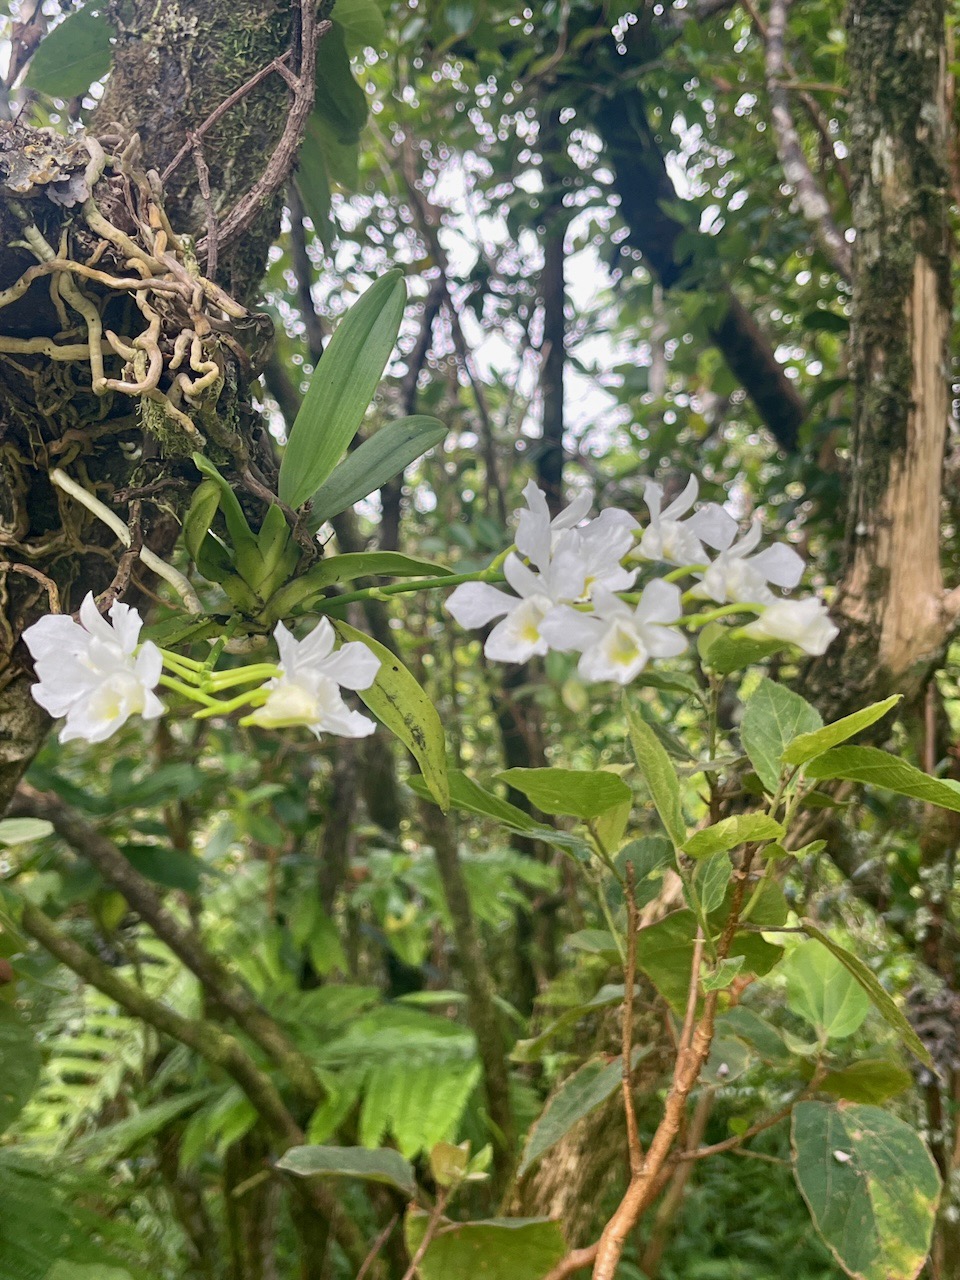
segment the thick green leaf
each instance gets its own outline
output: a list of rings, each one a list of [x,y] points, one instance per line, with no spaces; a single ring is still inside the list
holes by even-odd
[[[380,8],[374,0],[336,0],[331,15],[335,24],[343,29],[347,47],[350,52],[356,53],[367,47],[379,48],[382,41],[384,30],[384,19]]]
[[[372,551],[338,555],[327,558],[277,591],[268,601],[268,615],[274,619],[287,618],[296,612],[308,609],[334,585],[364,577],[434,577],[453,576],[446,567],[391,551]]]
[[[284,452],[279,475],[279,497],[290,507],[300,507],[331,474],[359,428],[367,408],[374,395],[397,338],[406,299],[406,287],[401,270],[393,270],[380,277],[350,309],[338,325],[314,373]]]
[[[710,855],[696,867],[694,882],[702,911],[708,914],[718,909],[723,904],[733,871],[732,863],[728,853],[721,851]]]
[[[37,1083],[42,1060],[31,1029],[16,1010],[8,1004],[0,1002],[0,1132],[6,1129],[19,1114],[30,1098]]]
[[[366,96],[354,77],[351,68],[344,28],[336,24],[320,42],[317,51],[315,111],[332,126],[338,140],[343,143],[356,143],[368,116],[368,106]]]
[[[684,851],[695,858],[731,850],[745,843],[780,839],[784,834],[783,826],[765,814],[749,813],[728,818],[697,832],[685,842]]]
[[[449,770],[450,803],[453,808],[489,818],[518,832],[525,833],[536,833],[540,826],[524,811],[481,787],[460,770]],[[427,789],[422,779],[411,778],[408,783],[419,795]]]
[[[446,750],[444,730],[438,712],[420,685],[395,654],[375,640],[341,621],[335,619],[333,624],[342,640],[363,642],[382,661],[376,679],[369,689],[358,691],[358,696],[377,717],[413,754],[436,801],[445,813],[449,807],[450,793],[446,762]]]
[[[864,989],[874,1006],[884,1019],[897,1033],[914,1055],[932,1069],[934,1064],[929,1053],[889,993],[885,990],[871,970],[857,957],[838,944],[808,919],[803,919],[802,923],[806,932],[834,955]]]
[[[709,969],[701,974],[701,986],[704,991],[717,990],[723,990],[729,987],[742,970],[745,960],[744,956],[738,955],[719,962],[715,968]]]
[[[412,416],[389,423],[352,452],[337,466],[311,499],[310,529],[315,531],[325,522],[376,490],[403,471],[409,465],[443,440],[449,430],[436,419],[428,416]]]
[[[616,866],[624,875],[628,864],[633,868],[634,894],[638,907],[652,901],[661,890],[665,869],[675,866],[675,853],[671,843],[665,836],[645,836],[630,842],[621,849],[614,860]]]
[[[802,1017],[827,1038],[838,1039],[848,1036],[859,1028],[870,1010],[870,1001],[863,989],[846,967],[828,950],[811,940],[798,945],[789,955],[781,968],[786,978],[788,1005],[792,1011]]]
[[[693,959],[697,919],[692,911],[684,909],[670,914],[639,932],[637,939],[637,964],[648,976],[675,1011],[682,1012],[686,1005]],[[767,943],[759,934],[743,931],[735,935],[730,948],[730,956],[744,955],[743,973],[765,974],[782,958],[782,948]]]
[[[517,1218],[458,1223],[444,1221],[430,1244],[418,1269],[419,1280],[467,1280],[476,1277],[485,1280],[541,1280],[567,1252],[559,1223],[546,1218],[524,1219]],[[408,1251],[413,1255],[423,1238],[429,1216],[421,1211],[410,1209],[405,1218],[405,1235]]]
[[[782,759],[785,764],[796,766],[804,764],[857,734],[883,717],[901,701],[902,695],[894,695],[810,733],[801,735],[793,740],[783,754]]]
[[[934,778],[905,761],[875,747],[836,747],[811,762],[804,771],[808,779],[847,779],[877,786],[951,811],[960,812],[960,783],[953,780]]]
[[[311,1146],[297,1146],[289,1149],[276,1163],[278,1169],[301,1176],[313,1176],[318,1175],[356,1178],[390,1185],[410,1199],[417,1193],[414,1171],[410,1163],[397,1151],[390,1149],[370,1149],[362,1147]]]
[[[555,768],[513,768],[497,773],[497,778],[527,797],[538,809],[547,814],[572,816],[586,820],[595,819],[605,812],[631,800],[631,790],[616,774],[604,771],[574,770]]]
[[[776,789],[782,771],[781,758],[792,740],[801,734],[808,734],[822,727],[822,719],[817,711],[799,695],[764,677],[746,704],[740,728],[741,742],[763,785],[771,792]]]
[[[846,1100],[859,1103],[880,1104],[912,1087],[913,1076],[898,1063],[884,1059],[862,1059],[842,1068],[829,1071],[820,1081],[818,1086],[821,1091]]]
[[[548,1150],[564,1137],[577,1122],[590,1113],[620,1088],[623,1077],[622,1058],[611,1061],[603,1055],[590,1060],[570,1076],[548,1100],[541,1115],[530,1130],[518,1172],[520,1178]],[[648,1048],[634,1050],[632,1057],[634,1064],[652,1050]]]
[[[720,675],[728,675],[759,663],[788,646],[785,641],[760,639],[746,635],[735,629],[723,628],[701,652],[704,665]]]
[[[893,1115],[874,1106],[802,1102],[793,1110],[792,1145],[795,1177],[818,1232],[845,1271],[856,1280],[915,1280],[928,1256],[940,1186],[937,1168],[915,1130]]]
[[[48,95],[66,100],[84,95],[91,85],[109,72],[112,60],[111,38],[116,33],[98,5],[89,5],[70,14],[45,36],[30,63],[24,83],[28,87]]]
[[[197,857],[171,848],[146,844],[132,845],[120,845],[125,858],[142,874],[159,885],[195,894],[199,889],[203,872],[207,869]]]
[[[54,827],[49,821],[31,818],[8,818],[0,820],[0,846],[12,846],[41,839],[53,833]]]
[[[351,192],[357,189],[359,178],[359,144],[355,141],[340,141],[335,128],[316,110],[310,117],[307,133],[312,145],[316,146],[323,161],[326,175],[330,181],[345,191]]]
[[[666,832],[677,849],[682,848],[687,836],[686,824],[683,818],[678,780],[666,751],[652,729],[624,698],[623,704],[628,724],[631,742],[635,758]]]
[[[305,211],[313,224],[314,229],[324,248],[330,253],[334,243],[334,231],[330,216],[331,200],[330,181],[322,142],[317,130],[316,116],[312,115],[308,121],[303,143],[299,154],[296,175],[296,184]]]
[[[782,1064],[791,1061],[791,1055],[780,1035],[767,1019],[761,1017],[751,1009],[741,1004],[721,1014],[717,1021],[717,1033],[738,1038],[754,1050],[761,1059],[772,1064]]]

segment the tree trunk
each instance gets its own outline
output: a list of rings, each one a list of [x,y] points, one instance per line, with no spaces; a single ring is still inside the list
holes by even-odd
[[[952,240],[949,221],[949,115],[946,92],[945,6],[942,0],[852,0],[848,15],[855,268],[850,356],[854,398],[845,574],[835,609],[843,634],[811,674],[811,689],[825,714],[841,714],[894,690],[916,697],[945,645],[956,614],[956,600],[944,594],[940,563],[942,462],[950,404],[949,361]]]

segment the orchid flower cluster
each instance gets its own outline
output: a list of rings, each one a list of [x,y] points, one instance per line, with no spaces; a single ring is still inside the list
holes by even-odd
[[[326,617],[302,640],[297,640],[281,621],[274,630],[280,662],[259,663],[224,672],[214,672],[210,659],[204,664],[139,639],[143,620],[136,609],[116,601],[109,610],[110,622],[101,615],[92,594],[88,594],[80,607],[78,623],[66,615],[47,615],[27,629],[23,637],[34,660],[38,681],[31,690],[35,701],[53,716],[66,718],[58,738],[62,743],[79,738],[96,744],[110,737],[133,715],[154,720],[166,710],[155,690],[164,686],[201,705],[197,719],[249,707],[241,723],[277,729],[304,725],[318,737],[324,733],[361,738],[374,732],[376,722],[345,705],[341,689],[364,690],[373,684],[381,662],[363,642],[349,641],[334,652],[335,631]],[[255,686],[226,701],[217,695],[247,683]]]
[[[403,590],[434,589],[459,583],[447,601],[448,612],[466,629],[496,624],[485,640],[484,652],[492,660],[521,663],[551,650],[579,654],[578,672],[585,681],[628,685],[652,660],[677,657],[688,647],[683,632],[730,615],[756,615],[740,629],[745,636],[792,643],[810,655],[822,654],[837,633],[818,597],[789,599],[777,592],[796,588],[805,564],[795,550],[780,542],[759,550],[762,533],[758,520],[739,538],[737,522],[716,502],[695,509],[699,484],[693,476],[680,496],[664,507],[664,488],[651,479],[643,487],[649,518],[644,528],[626,511],[611,507],[588,519],[593,496],[584,492],[552,519],[544,493],[531,480],[523,491],[526,505],[517,514],[516,544],[481,574],[433,579],[355,593],[351,599]],[[368,736],[376,723],[344,703],[342,690],[368,690],[377,678],[381,660],[362,641],[350,640],[336,648],[336,631],[325,616],[300,640],[280,621],[273,630],[279,659],[220,671],[214,668],[227,640],[221,636],[204,663],[140,638],[142,619],[136,609],[115,601],[104,619],[89,593],[79,609],[79,621],[64,615],[46,616],[23,632],[37,670],[33,698],[54,717],[65,717],[59,740],[105,741],[135,714],[151,721],[166,711],[156,690],[167,689],[199,705],[195,719],[243,711],[240,723],[274,729],[304,726],[317,735]],[[667,566],[666,573],[648,575],[639,592],[635,588],[645,566]],[[683,612],[692,603],[701,612]],[[509,592],[493,584],[505,580]]]
[[[812,656],[822,654],[838,632],[819,598],[787,599],[773,589],[792,590],[799,583],[805,564],[796,551],[782,542],[757,551],[763,533],[758,519],[739,539],[737,521],[718,504],[709,502],[694,510],[700,488],[693,476],[681,494],[665,508],[663,486],[649,479],[643,488],[650,519],[644,529],[627,511],[609,507],[593,520],[586,520],[593,498],[585,492],[552,520],[544,493],[531,480],[523,491],[526,507],[518,512],[515,548],[503,559],[503,576],[514,595],[481,581],[460,584],[447,601],[448,612],[466,629],[480,628],[500,618],[486,639],[483,652],[492,660],[521,663],[551,650],[579,653],[578,672],[585,682],[631,683],[652,659],[676,657],[688,644],[680,629],[743,612],[758,615],[741,629],[746,637],[789,642]],[[673,565],[664,575],[650,578],[639,593],[633,591],[643,565]],[[684,617],[685,603],[712,600],[715,609]],[[684,593],[678,584],[686,577],[691,584]]]

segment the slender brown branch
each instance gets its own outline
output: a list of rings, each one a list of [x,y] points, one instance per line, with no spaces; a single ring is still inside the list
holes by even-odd
[[[583,1270],[592,1265],[597,1255],[599,1248],[599,1242],[589,1246],[571,1251],[544,1276],[541,1280],[565,1280],[579,1270]]]
[[[121,978],[115,969],[107,965],[57,929],[52,920],[32,904],[25,903],[19,921],[24,932],[37,941],[58,960],[84,980],[112,999],[130,1014],[195,1051],[209,1063],[222,1069],[236,1081],[274,1136],[288,1146],[303,1142],[303,1134],[284,1104],[273,1082],[256,1065],[238,1041],[213,1023],[198,1019],[187,1019],[148,995],[139,987]]]
[[[441,1188],[439,1192],[421,1241],[411,1259],[409,1266],[403,1276],[401,1280],[415,1280],[418,1268],[424,1257],[441,1223],[443,1211],[449,1197],[449,1190]]]
[[[356,1277],[356,1280],[364,1280],[382,1248],[392,1233],[399,1219],[399,1214],[394,1214],[390,1220],[376,1238]]]
[[[800,207],[822,249],[844,280],[851,280],[853,269],[851,249],[835,221],[829,202],[820,187],[808,163],[792,116],[790,96],[783,83],[786,69],[785,36],[789,0],[771,0],[766,31],[766,77],[771,106],[771,116],[779,155],[786,179],[793,186]]]
[[[55,794],[40,792],[25,784],[20,785],[10,812],[50,820],[58,834],[124,896],[132,908],[149,924],[159,938],[195,974],[209,996],[219,1003],[246,1033],[284,1071],[293,1087],[306,1101],[316,1105],[324,1094],[309,1061],[239,980],[230,973],[219,959],[209,952],[194,929],[178,920],[164,905],[151,883],[135,869],[115,844]]]
[[[788,1118],[799,1099],[795,1099],[771,1115],[756,1122],[742,1133],[715,1144],[683,1151],[676,1158],[680,1162],[695,1161],[736,1149],[751,1138]]]
[[[317,24],[315,7],[311,0],[294,0],[294,7],[300,17],[300,61],[298,74],[294,77],[283,61],[278,61],[277,69],[291,86],[293,98],[282,134],[260,178],[224,217],[218,229],[218,240],[221,248],[229,246],[247,231],[263,208],[276,196],[288,178],[304,136],[306,125],[314,103],[316,76],[316,56],[318,43],[332,28],[332,23],[325,20]],[[209,249],[209,235],[197,243],[198,256],[207,256]]]
[[[626,896],[628,921],[627,932],[627,956],[625,970],[625,986],[622,1033],[622,1087],[631,1177],[637,1176],[642,1166],[643,1154],[638,1127],[632,1089],[633,1014],[634,1010],[638,913],[634,891],[633,868],[628,862],[627,871]]]

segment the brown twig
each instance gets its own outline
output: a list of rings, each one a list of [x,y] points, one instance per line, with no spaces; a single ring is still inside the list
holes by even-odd
[[[442,1187],[438,1193],[436,1202],[433,1208],[423,1236],[419,1245],[412,1257],[409,1265],[401,1280],[415,1280],[418,1268],[441,1223],[443,1211],[449,1198],[449,1190]]]
[[[216,213],[210,183],[210,173],[204,154],[200,136],[195,131],[190,134],[191,144],[201,197],[203,201],[207,220],[207,236],[208,246],[206,268],[207,277],[215,280],[218,258],[218,230]]]
[[[286,64],[292,54],[289,50],[263,67],[220,103],[196,129],[192,131],[192,137],[188,139],[165,168],[161,176],[162,185],[166,185],[172,175],[193,148],[192,138],[201,138],[237,103],[272,74],[286,68]]]
[[[46,592],[50,606],[50,611],[55,614],[60,612],[60,602],[59,591],[55,582],[39,570],[32,566],[20,563],[12,563],[8,566],[11,571],[28,576],[39,582]]]
[[[622,1033],[622,1087],[631,1177],[637,1176],[642,1166],[643,1152],[639,1134],[632,1089],[633,1014],[634,1010],[638,913],[634,891],[633,865],[628,862],[626,875],[627,929],[627,956],[625,970],[625,986]]]
[[[281,137],[260,178],[223,218],[219,228],[219,241],[221,248],[230,245],[248,229],[260,211],[280,190],[288,178],[304,135],[308,118],[313,108],[316,78],[316,56],[318,42],[333,28],[330,21],[317,22],[313,0],[294,0],[294,7],[300,17],[300,60],[298,73],[295,77],[282,62],[276,68],[286,79],[293,92],[293,99]],[[198,242],[197,255],[206,256],[209,248],[207,237]]]
[[[307,1100],[317,1104],[324,1092],[309,1061],[293,1043],[278,1023],[266,1012],[238,978],[234,977],[217,957],[210,953],[195,930],[184,924],[167,909],[149,881],[138,872],[115,844],[54,794],[41,792],[21,783],[10,812],[44,818],[52,823],[58,835],[99,871],[106,880],[121,892],[133,909],[149,924],[156,934],[198,978],[209,996],[230,1013],[237,1023],[264,1052],[285,1071],[293,1087]]]
[[[392,1233],[399,1219],[399,1214],[395,1214],[375,1239],[369,1253],[365,1259],[356,1276],[356,1280],[364,1280],[384,1245]]]

